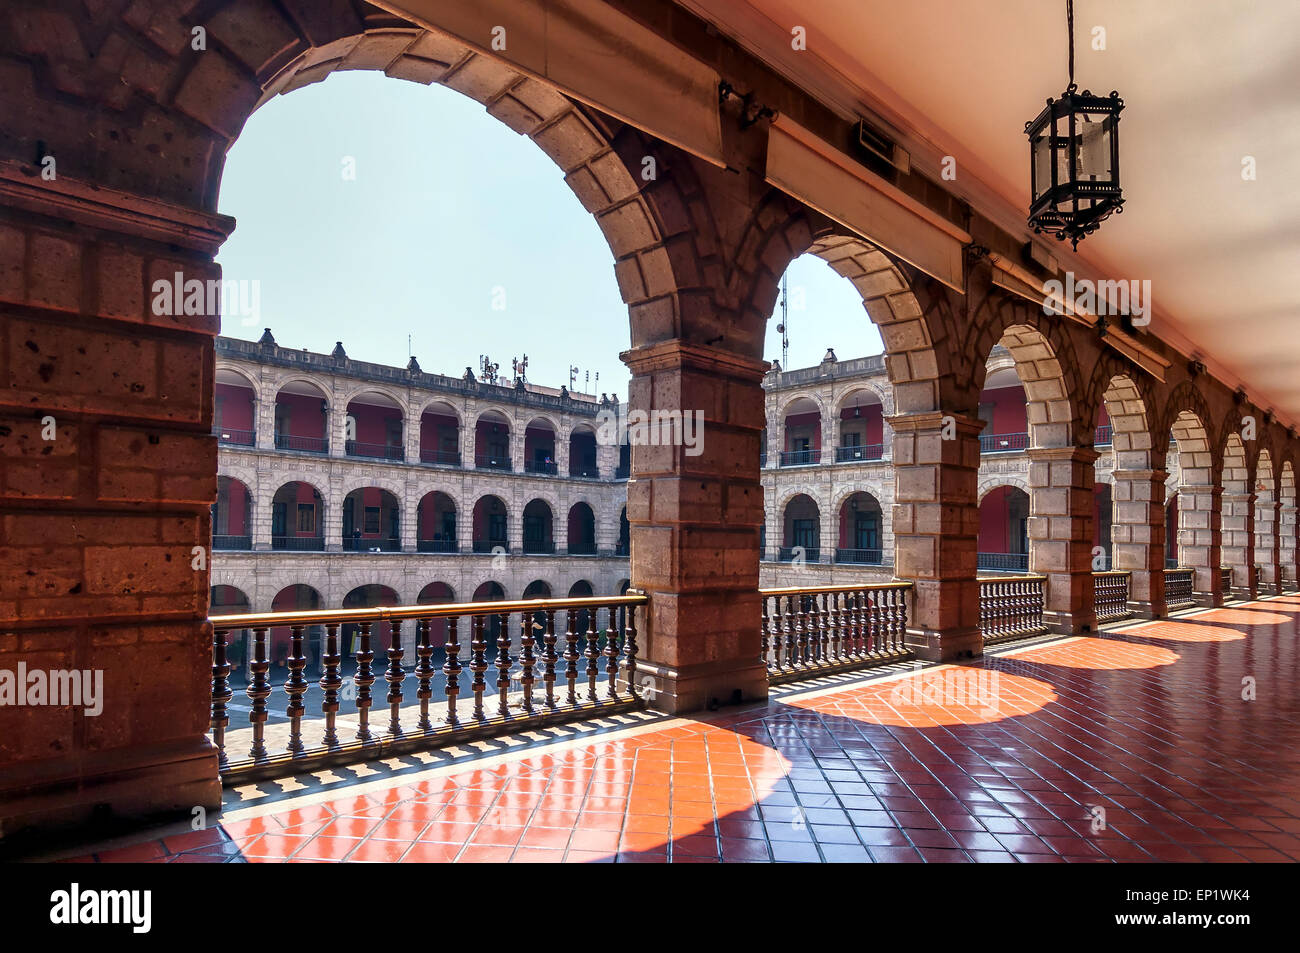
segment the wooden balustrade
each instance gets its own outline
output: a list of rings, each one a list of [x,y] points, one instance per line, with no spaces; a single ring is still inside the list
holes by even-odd
[[[980,628],[984,643],[988,644],[1043,634],[1048,630],[1044,618],[1044,593],[1045,577],[1034,575],[980,579]]]
[[[1194,584],[1194,570],[1190,568],[1164,569],[1165,585],[1165,597],[1167,610],[1172,611],[1194,607],[1198,604],[1195,597]]]
[[[285,774],[320,765],[375,759],[463,740],[640,707],[636,678],[638,613],[648,602],[647,595],[634,591],[618,596],[213,616],[211,730],[224,776],[251,779]],[[233,705],[231,634],[248,631],[246,706]],[[381,727],[372,724],[373,686],[380,678],[387,682],[387,724]],[[306,675],[309,639],[318,643],[319,680],[309,681]],[[278,686],[271,678],[274,637],[285,676]],[[247,728],[231,729],[231,710],[247,711]],[[384,658],[375,668],[376,650],[387,642]],[[464,692],[470,695],[468,713],[459,704]],[[488,669],[497,669],[492,685],[488,685]],[[412,683],[414,704],[405,704]],[[461,681],[466,668],[470,674],[468,686]],[[556,652],[562,637],[563,656]]]
[[[762,602],[761,656],[768,669],[770,681],[775,684],[815,674],[875,666],[912,657],[904,642],[907,619],[907,596],[913,586],[909,583],[759,589]]]
[[[1093,584],[1093,603],[1096,620],[1099,625],[1128,618],[1132,615],[1129,604],[1131,573],[1127,571],[1092,572]]]

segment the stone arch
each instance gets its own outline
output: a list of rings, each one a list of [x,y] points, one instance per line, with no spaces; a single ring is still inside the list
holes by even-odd
[[[785,489],[783,493],[779,498],[775,508],[778,519],[782,519],[786,508],[791,500],[796,497],[802,495],[808,496],[817,504],[819,511],[825,512],[827,506],[823,491],[820,487],[798,486],[793,486]]]
[[[400,481],[372,470],[362,474],[348,475],[347,482],[342,484],[340,499],[345,499],[348,495],[357,490],[369,488],[377,488],[393,495],[400,504],[406,499],[406,485],[404,481]]]
[[[463,427],[465,414],[450,397],[436,394],[430,394],[423,398],[420,398],[418,403],[411,404],[413,415],[417,420],[421,419],[433,405],[437,404],[447,408],[456,419],[458,430]]]
[[[1100,372],[1104,379],[1099,389],[1112,427],[1112,448],[1116,469],[1151,469],[1155,463],[1163,463],[1163,449],[1153,435],[1151,407],[1155,406],[1149,394],[1139,382],[1141,378],[1125,373],[1114,373],[1108,368]]]
[[[321,399],[333,403],[332,387],[328,383],[324,383],[310,375],[306,375],[299,373],[293,373],[282,377],[274,379],[268,386],[275,392],[270,396],[273,401],[287,386],[297,383],[308,385],[319,392]]]
[[[982,503],[986,496],[994,490],[1004,486],[1021,491],[1027,496],[1032,498],[1032,492],[1028,481],[1019,477],[1003,473],[981,475],[979,481],[977,501]]]

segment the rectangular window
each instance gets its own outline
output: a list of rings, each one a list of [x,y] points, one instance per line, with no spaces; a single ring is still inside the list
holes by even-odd
[[[364,512],[364,527],[363,532],[367,535],[377,535],[380,531],[380,508],[366,506]]]
[[[315,532],[314,504],[307,504],[299,503],[297,506],[297,529],[299,533],[311,533]]]
[[[793,526],[794,545],[803,547],[807,550],[815,550],[819,548],[819,525],[816,519],[794,519]]]

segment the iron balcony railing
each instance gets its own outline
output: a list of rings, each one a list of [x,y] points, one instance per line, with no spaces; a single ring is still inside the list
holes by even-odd
[[[621,465],[616,468],[615,475],[615,479],[619,479],[621,480],[630,478],[630,466]]]
[[[283,775],[330,764],[379,760],[407,752],[554,723],[627,711],[640,705],[636,676],[638,615],[649,599],[641,592],[621,596],[227,615],[213,617],[210,727],[223,776],[242,780]],[[231,650],[243,649],[235,633],[248,632],[246,705],[233,705]],[[371,726],[371,711],[376,701],[372,688],[379,679],[387,682],[387,727]],[[315,642],[323,675],[310,683],[304,673]],[[271,680],[273,642],[286,672],[278,686]],[[231,729],[232,711],[247,712],[247,728]],[[416,704],[403,706],[412,680]],[[416,664],[408,674],[407,656]],[[458,701],[466,693],[466,712]]]
[[[525,473],[531,473],[553,475],[557,474],[557,464],[553,461],[545,461],[525,460]]]
[[[912,656],[904,641],[908,615],[907,599],[912,583],[891,583],[878,585],[853,585],[759,589],[762,603],[761,656],[773,684],[830,671],[877,666]]]
[[[354,537],[344,536],[342,542],[343,551],[368,552],[377,550],[383,552],[401,552],[401,539],[387,538],[380,538]]]
[[[599,479],[600,474],[598,468],[586,467],[571,467],[569,473],[570,477],[584,479]],[[620,478],[627,478],[625,474]]]
[[[781,451],[779,466],[784,467],[817,464],[821,462],[821,449],[809,449],[807,450]]]
[[[400,444],[382,444],[350,440],[345,442],[345,454],[349,456],[399,461],[404,460],[404,447]]]
[[[572,556],[595,556],[599,553],[595,544],[577,543],[579,544],[572,544],[567,547],[566,554]]]
[[[1044,615],[1045,600],[1044,591],[1045,577],[1037,575],[1010,576],[978,579],[980,596],[980,629],[984,643],[988,644],[1043,634],[1047,631]]]
[[[1164,570],[1164,581],[1166,610],[1173,611],[1197,606],[1194,589],[1194,570],[1190,568],[1174,568]]]
[[[246,551],[252,549],[252,537],[248,535],[241,535],[213,534],[212,539],[212,549],[227,551]]]
[[[472,546],[473,553],[493,553],[496,549],[508,554],[510,551],[509,543],[504,539],[498,540],[484,540],[481,539],[473,541]]]
[[[222,428],[214,428],[213,432],[218,438],[219,443],[224,444],[243,446],[254,446],[256,441],[255,431],[238,429]]]
[[[815,563],[820,562],[820,549],[816,547],[809,547],[796,546],[792,547],[780,547],[778,551],[778,561],[785,562],[790,562],[798,560]]]
[[[555,553],[555,545],[553,540],[548,540],[524,539],[522,546],[522,553],[526,555],[550,555]]]
[[[420,458],[422,463],[453,466],[460,466],[461,458],[459,451],[420,448]]]
[[[630,555],[630,541],[619,541],[616,545],[614,555],[620,557],[626,557]]]
[[[324,551],[324,538],[319,536],[272,536],[272,550],[295,551]]]
[[[835,564],[883,565],[883,549],[859,549],[837,548],[835,552]]]
[[[871,445],[862,445],[840,446],[836,448],[835,457],[836,462],[871,461],[878,461],[883,459],[884,451],[884,444],[873,444]]]
[[[1093,585],[1093,606],[1097,624],[1103,624],[1127,618],[1132,615],[1129,604],[1131,573],[1127,571],[1101,571],[1092,573]]]
[[[507,458],[495,457],[482,455],[476,457],[475,466],[479,469],[488,469],[508,472],[512,471],[512,462]]]
[[[459,552],[458,542],[454,539],[422,539],[417,541],[417,551],[423,553],[455,553]]]
[[[1000,553],[977,553],[977,570],[984,571],[1014,572],[1023,573],[1028,571],[1028,554]]]
[[[303,437],[285,434],[277,433],[274,439],[276,449],[323,454],[328,452],[328,439],[324,437]]]
[[[981,453],[989,453],[1027,450],[1029,444],[1028,433],[1011,433],[1009,434],[989,434],[980,436]]]

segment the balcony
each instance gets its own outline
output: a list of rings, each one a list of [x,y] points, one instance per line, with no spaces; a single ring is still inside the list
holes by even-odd
[[[981,453],[993,453],[1019,451],[1028,450],[1029,442],[1029,437],[1027,433],[1013,433],[1009,434],[989,434],[980,436]]]
[[[225,445],[243,446],[252,447],[256,445],[256,431],[225,428],[214,428],[213,432],[218,438],[219,443]]]
[[[401,461],[405,459],[403,446],[399,444],[382,444],[350,440],[345,442],[345,454],[350,457],[358,457],[372,459],[380,459],[394,461]]]
[[[475,465],[477,469],[485,469],[506,472],[512,472],[512,463],[508,457],[497,457],[485,455],[481,455],[476,457]]]
[[[835,552],[835,564],[850,564],[878,566],[883,564],[883,549],[859,549],[837,548]]]
[[[1028,569],[1028,554],[988,553],[977,553],[977,570],[984,571],[1025,573]]]
[[[882,460],[884,455],[884,444],[872,444],[870,445],[853,445],[836,447],[835,458],[836,463],[853,462],[876,461]]]
[[[294,536],[272,536],[272,549],[283,551],[300,551],[323,552],[325,548],[323,537],[317,536],[300,537]]]
[[[401,539],[389,538],[359,538],[354,536],[350,537],[345,534],[342,540],[342,547],[345,552],[401,552]]]
[[[784,562],[802,561],[808,563],[820,563],[820,548],[795,547],[782,547],[778,549],[777,561]]]
[[[598,468],[590,467],[571,467],[569,475],[574,478],[594,480],[600,477]],[[626,479],[626,474],[619,478]]]
[[[458,541],[452,539],[422,539],[417,541],[417,551],[421,553],[459,553]]]
[[[252,551],[252,537],[248,535],[223,535],[213,534],[212,539],[212,549],[223,551]]]
[[[555,551],[555,545],[553,540],[549,540],[525,539],[522,546],[522,553],[525,555],[553,555]]]
[[[327,454],[329,448],[328,439],[324,437],[303,437],[277,433],[274,438],[275,449],[320,454]]]
[[[459,451],[431,449],[422,448],[420,452],[420,459],[422,463],[438,465],[459,467],[461,463],[461,456]]]
[[[472,551],[477,554],[491,554],[498,550],[507,554],[511,551],[508,542],[503,539],[498,540],[474,540],[472,544]]]
[[[525,460],[524,469],[526,473],[549,475],[556,475],[558,471],[555,461],[547,461]]]
[[[1044,619],[1046,577],[1022,575],[979,579],[980,632],[985,645],[1039,636],[1049,631]]]
[[[821,449],[809,449],[807,450],[783,451],[780,455],[779,466],[784,467],[804,466],[821,463]]]
[[[570,556],[594,556],[598,555],[598,550],[594,543],[590,544],[580,544],[569,545],[566,550],[566,554]]]

